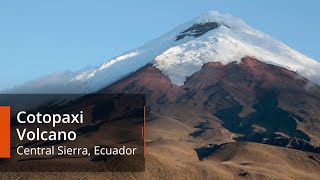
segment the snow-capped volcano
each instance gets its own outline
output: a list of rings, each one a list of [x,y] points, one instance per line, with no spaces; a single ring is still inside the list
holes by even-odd
[[[72,87],[72,89],[82,93],[94,92],[124,77],[146,65],[151,63],[165,75],[169,77],[172,83],[180,86],[184,84],[185,79],[201,69],[204,64],[210,62],[220,62],[224,65],[234,61],[240,62],[241,58],[247,56],[254,57],[260,61],[289,69],[314,82],[320,85],[320,64],[314,60],[309,58],[290,48],[284,44],[273,39],[269,36],[250,27],[243,20],[228,14],[221,14],[217,12],[209,12],[177,27],[171,31],[139,48],[135,49],[113,59],[107,61],[102,65],[77,73],[71,76],[69,74],[66,79],[61,80],[62,87]],[[49,81],[42,86],[52,86]],[[33,88],[33,92],[38,91]]]

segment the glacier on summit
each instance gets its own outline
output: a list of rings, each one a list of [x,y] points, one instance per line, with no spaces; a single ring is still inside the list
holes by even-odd
[[[115,58],[110,60],[99,66],[76,73],[71,76],[69,75],[63,81],[62,87],[69,87],[76,93],[87,93],[94,92],[128,75],[146,65],[152,63],[153,66],[169,77],[172,83],[180,86],[183,85],[187,77],[200,70],[205,63],[212,62],[220,62],[224,65],[234,61],[240,62],[243,57],[248,56],[254,57],[263,62],[286,68],[295,72],[319,85],[320,83],[320,63],[303,55],[280,42],[273,39],[269,36],[252,28],[241,19],[228,14],[223,14],[216,12],[209,12],[177,27],[171,31],[139,48],[135,49]],[[34,88],[33,92],[42,91],[46,88]],[[15,90],[19,92],[27,88],[22,86]],[[44,86],[51,86],[50,81],[42,84]],[[206,30],[199,33],[199,29]],[[186,30],[191,31],[186,35]],[[195,25],[200,26],[197,30]],[[209,27],[206,23],[211,23]],[[31,88],[32,84],[27,86]]]

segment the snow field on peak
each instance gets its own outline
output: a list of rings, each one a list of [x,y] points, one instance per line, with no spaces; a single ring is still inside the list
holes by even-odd
[[[254,57],[263,62],[275,65],[295,71],[316,83],[320,84],[319,77],[320,67],[319,63],[295,51],[265,34],[254,29],[247,25],[242,19],[216,12],[210,12],[179,26],[161,37],[150,42],[142,47],[115,58],[109,61],[97,68],[81,74],[73,80],[84,81],[88,81],[89,87],[85,89],[92,91],[96,90],[114,82],[137,70],[147,64],[151,63],[163,73],[168,76],[173,84],[183,85],[187,77],[200,70],[205,63],[212,62],[220,62],[224,65],[234,61],[240,62],[243,57],[248,56]],[[183,39],[176,41],[177,35],[195,24],[203,24],[209,22],[215,22],[219,24],[219,27],[208,32],[199,37],[184,37]]]
[[[319,84],[320,83],[319,78],[320,66],[318,62],[306,57],[283,44],[260,32],[254,30],[248,26],[246,29],[244,23],[240,27],[234,26],[229,28],[222,26],[199,37],[170,48],[160,55],[155,58],[155,67],[161,70],[164,74],[168,75],[173,83],[179,85],[183,85],[187,77],[200,70],[203,64],[210,62],[220,62],[223,64],[227,64],[234,61],[240,62],[243,57],[248,56],[254,57],[263,62],[275,65],[295,71],[301,75]]]

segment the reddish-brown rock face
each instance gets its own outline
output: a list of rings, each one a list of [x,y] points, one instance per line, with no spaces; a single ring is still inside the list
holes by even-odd
[[[102,90],[102,92],[123,93],[143,93],[147,95],[149,103],[151,106],[166,106],[166,104],[175,104],[179,106],[182,104],[187,104],[197,108],[201,108],[219,118],[222,122],[222,126],[232,132],[244,135],[238,140],[246,140],[284,146],[291,142],[292,148],[313,151],[320,151],[311,145],[320,145],[320,109],[320,87],[315,85],[310,86],[311,82],[295,73],[286,69],[263,63],[251,57],[244,57],[240,63],[231,63],[226,65],[216,62],[206,63],[201,70],[188,77],[184,85],[180,86],[171,84],[170,79],[164,75],[157,69],[151,65],[147,65],[131,75],[121,80]],[[307,144],[301,147],[297,144]],[[257,129],[263,129],[263,131],[257,131]]]
[[[171,84],[169,78],[163,75],[159,70],[155,68],[151,65],[147,65],[131,75],[113,84],[102,91],[105,91],[115,93],[125,93],[142,94],[146,94],[150,97],[152,102],[158,103],[173,102],[179,94],[182,89],[178,86]]]

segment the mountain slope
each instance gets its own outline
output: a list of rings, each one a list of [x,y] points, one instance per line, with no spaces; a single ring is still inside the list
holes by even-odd
[[[318,108],[320,105],[320,87],[316,85],[308,89],[304,88],[311,82],[296,73],[277,66],[266,64],[250,57],[242,58],[241,63],[232,63],[225,65],[221,63],[213,62],[204,65],[201,70],[197,72],[187,79],[183,86],[178,86],[171,83],[169,78],[164,75],[157,69],[150,64],[129,76],[99,91],[99,93],[142,93],[147,95],[148,102],[150,107],[153,112],[158,112],[167,116],[172,117],[177,116],[172,111],[177,113],[194,112],[199,117],[205,116],[203,114],[194,110],[200,109],[215,116],[215,122],[219,123],[227,130],[235,134],[233,139],[264,143],[293,148],[307,151],[320,153],[320,138],[319,134],[320,126],[320,112]],[[199,128],[200,138],[203,133],[210,133],[208,128],[200,129]],[[202,121],[193,122],[195,128],[198,124],[206,122],[206,118],[202,118]],[[182,121],[188,121],[189,117],[184,117]],[[191,108],[182,108],[190,105]],[[171,111],[165,111],[168,107]],[[230,138],[230,136],[220,138]]]

